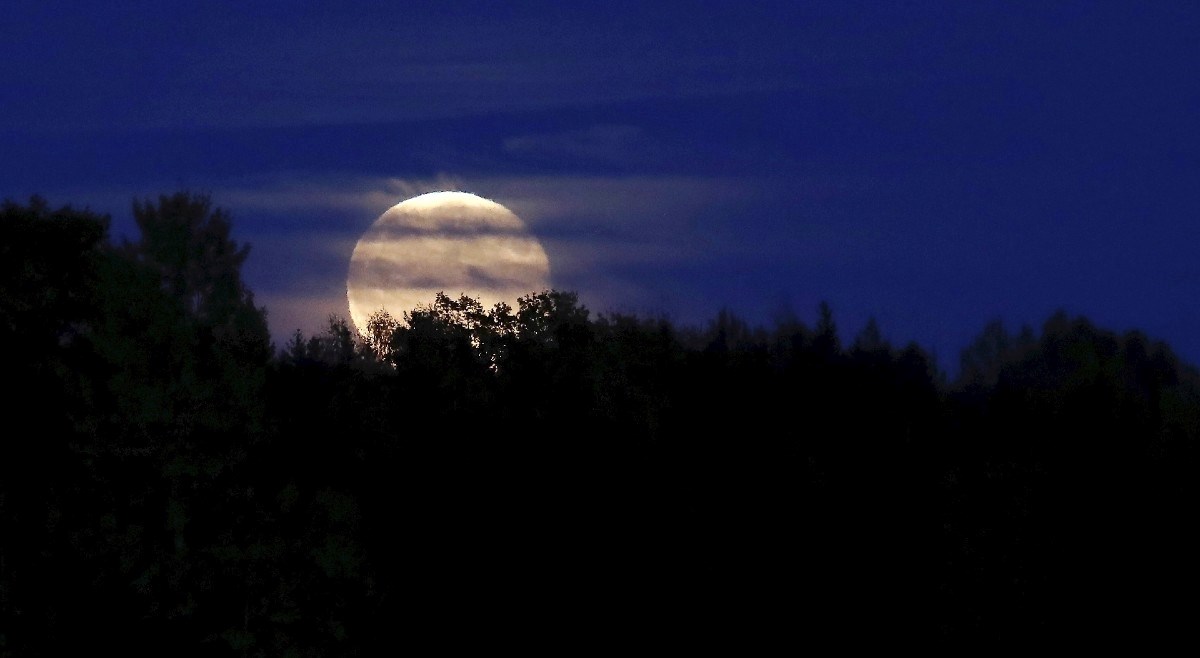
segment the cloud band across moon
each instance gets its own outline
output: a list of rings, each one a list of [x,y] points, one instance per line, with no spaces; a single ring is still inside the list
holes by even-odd
[[[382,309],[398,319],[406,312],[432,302],[439,291],[451,296],[466,294],[479,299],[487,308],[501,301],[514,306],[518,297],[550,287],[548,257],[538,240],[529,234],[520,218],[499,203],[464,192],[439,191],[421,195],[399,203],[383,213],[357,243],[351,258],[347,282],[347,294],[352,321],[363,332],[370,315]]]

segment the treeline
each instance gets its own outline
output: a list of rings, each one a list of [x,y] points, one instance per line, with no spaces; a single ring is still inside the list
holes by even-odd
[[[34,201],[0,208],[0,344],[8,380],[0,461],[0,649],[4,655],[56,655],[80,647],[175,655],[360,655],[432,638],[529,646],[565,631],[579,647],[633,632],[697,639],[737,628],[788,639],[793,649],[829,637],[856,641],[966,641],[979,645],[1116,633],[1161,638],[1189,630],[1197,572],[1197,443],[1200,433],[1200,376],[1164,345],[1137,332],[1115,333],[1061,313],[1015,334],[992,322],[963,354],[959,376],[949,382],[920,345],[891,346],[873,321],[845,343],[827,305],[812,326],[796,319],[756,328],[725,312],[703,328],[681,327],[667,319],[591,314],[570,291],[533,292],[511,308],[440,296],[400,319],[377,313],[364,338],[334,317],[327,332],[272,346],[265,317],[239,276],[248,249],[230,239],[230,217],[202,196],[178,194],[135,204],[139,241],[112,243],[104,216]]]

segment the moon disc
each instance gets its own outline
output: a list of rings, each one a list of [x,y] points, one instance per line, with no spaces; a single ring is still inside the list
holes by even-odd
[[[521,219],[499,203],[465,192],[443,191],[427,193],[406,200],[385,211],[358,241],[351,258],[347,283],[347,294],[352,322],[365,334],[368,317],[382,308],[399,321],[404,313],[433,302],[438,291],[454,297],[464,294],[479,299],[486,309],[501,301],[515,306],[517,297],[549,288],[549,260],[539,241],[529,233]]]

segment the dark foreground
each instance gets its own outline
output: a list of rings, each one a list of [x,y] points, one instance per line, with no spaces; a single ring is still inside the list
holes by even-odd
[[[1061,314],[1015,335],[992,323],[963,355],[961,376],[948,382],[919,346],[892,347],[872,324],[844,344],[827,308],[811,327],[797,319],[755,329],[724,313],[696,331],[664,320],[591,316],[569,292],[531,294],[510,312],[482,309],[468,299],[438,298],[402,326],[380,315],[365,342],[334,318],[327,333],[271,348],[264,317],[237,275],[246,252],[228,239],[228,219],[201,199],[180,194],[140,208],[141,242],[110,245],[102,217],[37,205],[4,207],[0,329],[8,382],[0,459],[0,655],[59,655],[82,649],[165,655],[370,655],[424,643],[569,648],[608,644],[636,634],[668,642],[777,639],[792,648],[838,643],[945,643],[970,647],[1103,638],[1161,641],[1190,631],[1197,578],[1197,442],[1200,437],[1200,376],[1165,347],[1135,332],[1118,334]]]

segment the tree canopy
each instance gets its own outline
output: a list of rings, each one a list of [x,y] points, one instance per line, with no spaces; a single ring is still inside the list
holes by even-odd
[[[38,200],[0,207],[0,345],[14,385],[4,397],[8,426],[0,451],[0,656],[117,647],[127,654],[361,655],[394,645],[398,619],[424,633],[498,632],[531,636],[550,626],[594,632],[612,623],[666,634],[695,625],[752,623],[765,633],[786,630],[791,647],[865,631],[900,640],[988,643],[1069,639],[1105,628],[1167,637],[1190,628],[1187,608],[1174,604],[1195,587],[1197,442],[1200,438],[1200,375],[1162,343],[1136,331],[1114,332],[1063,312],[1016,332],[992,321],[964,351],[954,380],[917,344],[893,345],[873,319],[844,342],[831,305],[821,304],[812,327],[794,316],[760,327],[724,310],[703,327],[681,327],[669,319],[592,313],[572,291],[531,291],[512,307],[441,295],[397,318],[378,312],[360,337],[342,317],[328,317],[327,331],[272,348],[262,310],[240,276],[249,248],[232,240],[230,215],[202,195],[183,193],[133,203],[140,237],[113,245],[107,217]]]

